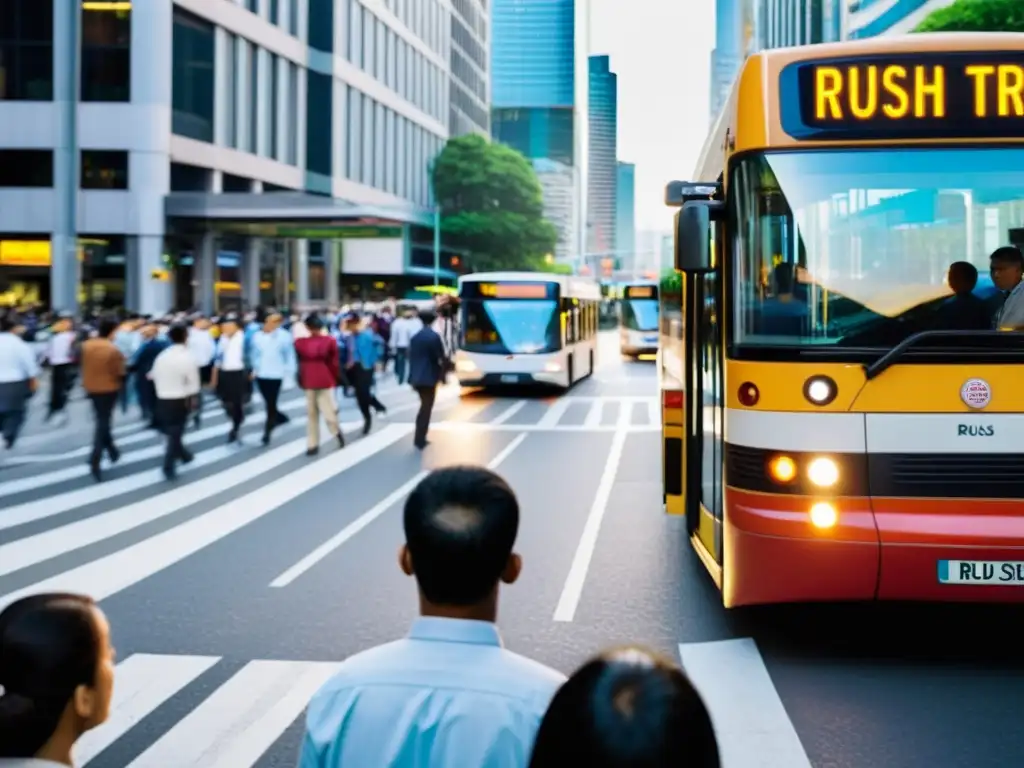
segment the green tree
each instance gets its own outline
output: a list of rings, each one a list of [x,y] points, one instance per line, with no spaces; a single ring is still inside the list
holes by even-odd
[[[957,0],[953,4],[932,13],[919,24],[914,32],[988,32],[1001,31],[1024,32],[1024,3],[1019,0]]]
[[[553,252],[557,238],[557,230],[543,215],[542,190],[532,166],[524,156],[504,145],[489,142],[479,135],[471,134],[450,139],[434,161],[431,171],[433,190],[441,209],[442,232],[446,243],[468,254],[470,265],[477,271],[508,270],[535,270],[544,268],[546,255]]]

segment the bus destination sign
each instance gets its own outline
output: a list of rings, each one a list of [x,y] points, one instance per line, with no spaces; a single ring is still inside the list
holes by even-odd
[[[781,124],[785,132],[797,140],[843,140],[1013,138],[1024,136],[1024,51],[1017,52],[931,53],[905,54],[797,62],[784,67],[780,75]]]
[[[557,284],[542,282],[504,282],[496,283],[474,282],[464,282],[461,289],[462,295],[466,298],[491,299],[542,299],[557,298]]]
[[[642,299],[654,297],[654,288],[651,286],[626,286],[625,291],[625,298]]]

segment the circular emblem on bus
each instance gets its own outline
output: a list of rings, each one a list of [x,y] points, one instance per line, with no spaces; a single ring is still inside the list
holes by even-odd
[[[986,381],[979,379],[970,379],[963,384],[960,392],[963,402],[969,407],[975,409],[981,409],[986,407],[989,403],[991,399],[991,390],[990,386]]]

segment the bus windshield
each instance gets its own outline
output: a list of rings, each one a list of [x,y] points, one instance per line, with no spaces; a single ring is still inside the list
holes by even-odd
[[[561,349],[561,334],[559,305],[557,299],[465,299],[462,303],[462,349],[469,352],[500,354],[538,354],[555,352]]]
[[[823,150],[745,155],[733,168],[729,187],[733,265],[731,280],[732,341],[743,346],[826,346],[886,349],[923,330],[991,330],[1002,298],[989,277],[989,255],[1000,246],[1024,241],[1024,149],[975,147],[967,149],[912,148]],[[956,262],[967,262],[953,270],[956,297],[946,276]]]
[[[622,326],[630,330],[643,331],[656,331],[658,327],[658,300],[654,298],[637,299],[633,298],[624,298],[621,302],[620,306]]]

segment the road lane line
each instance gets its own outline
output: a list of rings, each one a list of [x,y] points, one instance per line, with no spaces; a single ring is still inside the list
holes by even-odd
[[[0,609],[21,597],[39,592],[68,591],[87,594],[97,600],[103,600],[163,570],[263,517],[408,436],[413,430],[412,425],[391,425],[323,458],[177,526],[106,556],[27,586],[0,598]]]
[[[116,680],[109,718],[105,723],[83,735],[73,749],[74,765],[83,766],[124,735],[139,722],[217,663],[221,657],[135,654],[116,666]]]
[[[587,414],[583,426],[589,429],[601,426],[604,409],[604,401],[599,400],[593,402]]]
[[[272,581],[269,586],[274,589],[286,587],[348,541],[391,508],[404,500],[429,473],[425,471],[417,474],[410,480],[398,488],[332,537],[323,543]],[[492,470],[497,469],[526,438],[526,434],[521,434],[507,445],[487,466]]]
[[[774,685],[753,639],[743,638],[721,641],[679,644],[679,652],[683,667],[707,706],[716,732],[724,768],[813,768]]]
[[[568,575],[553,617],[554,621],[565,622],[572,621],[581,598],[590,563],[597,544],[601,526],[606,512],[617,473],[624,451],[625,442],[629,433],[625,431],[616,431],[613,436],[606,463]]]
[[[565,414],[572,402],[571,398],[562,398],[553,403],[547,410],[543,417],[537,424],[538,427],[549,428],[557,426],[560,420]]]
[[[152,497],[30,536],[0,545],[0,577],[30,566],[113,537],[201,502],[208,498],[241,485],[270,471],[305,453],[307,440],[303,437],[269,451],[203,479],[186,485],[167,484],[169,491]]]
[[[303,662],[260,660],[249,663],[132,762],[128,768],[167,768],[173,766],[196,768],[240,768],[257,764],[260,758],[301,714],[317,690],[333,676],[340,666],[339,662]]]
[[[603,425],[592,427],[581,425],[561,425],[543,426],[539,424],[510,424],[494,425],[483,423],[445,422],[431,423],[430,429],[440,431],[484,431],[507,432],[574,432],[578,433],[605,432],[613,433],[623,431],[633,433],[643,433],[660,432],[662,424],[633,424],[624,429],[615,425]]]
[[[629,428],[632,424],[632,416],[634,403],[630,401],[624,401],[619,403],[619,411],[616,425],[618,429],[625,430]]]
[[[488,423],[491,425],[500,425],[505,423],[525,406],[527,401],[521,400],[512,405]]]
[[[662,412],[660,404],[656,400],[652,400],[647,403],[648,417],[651,424],[661,425],[662,421]]]

